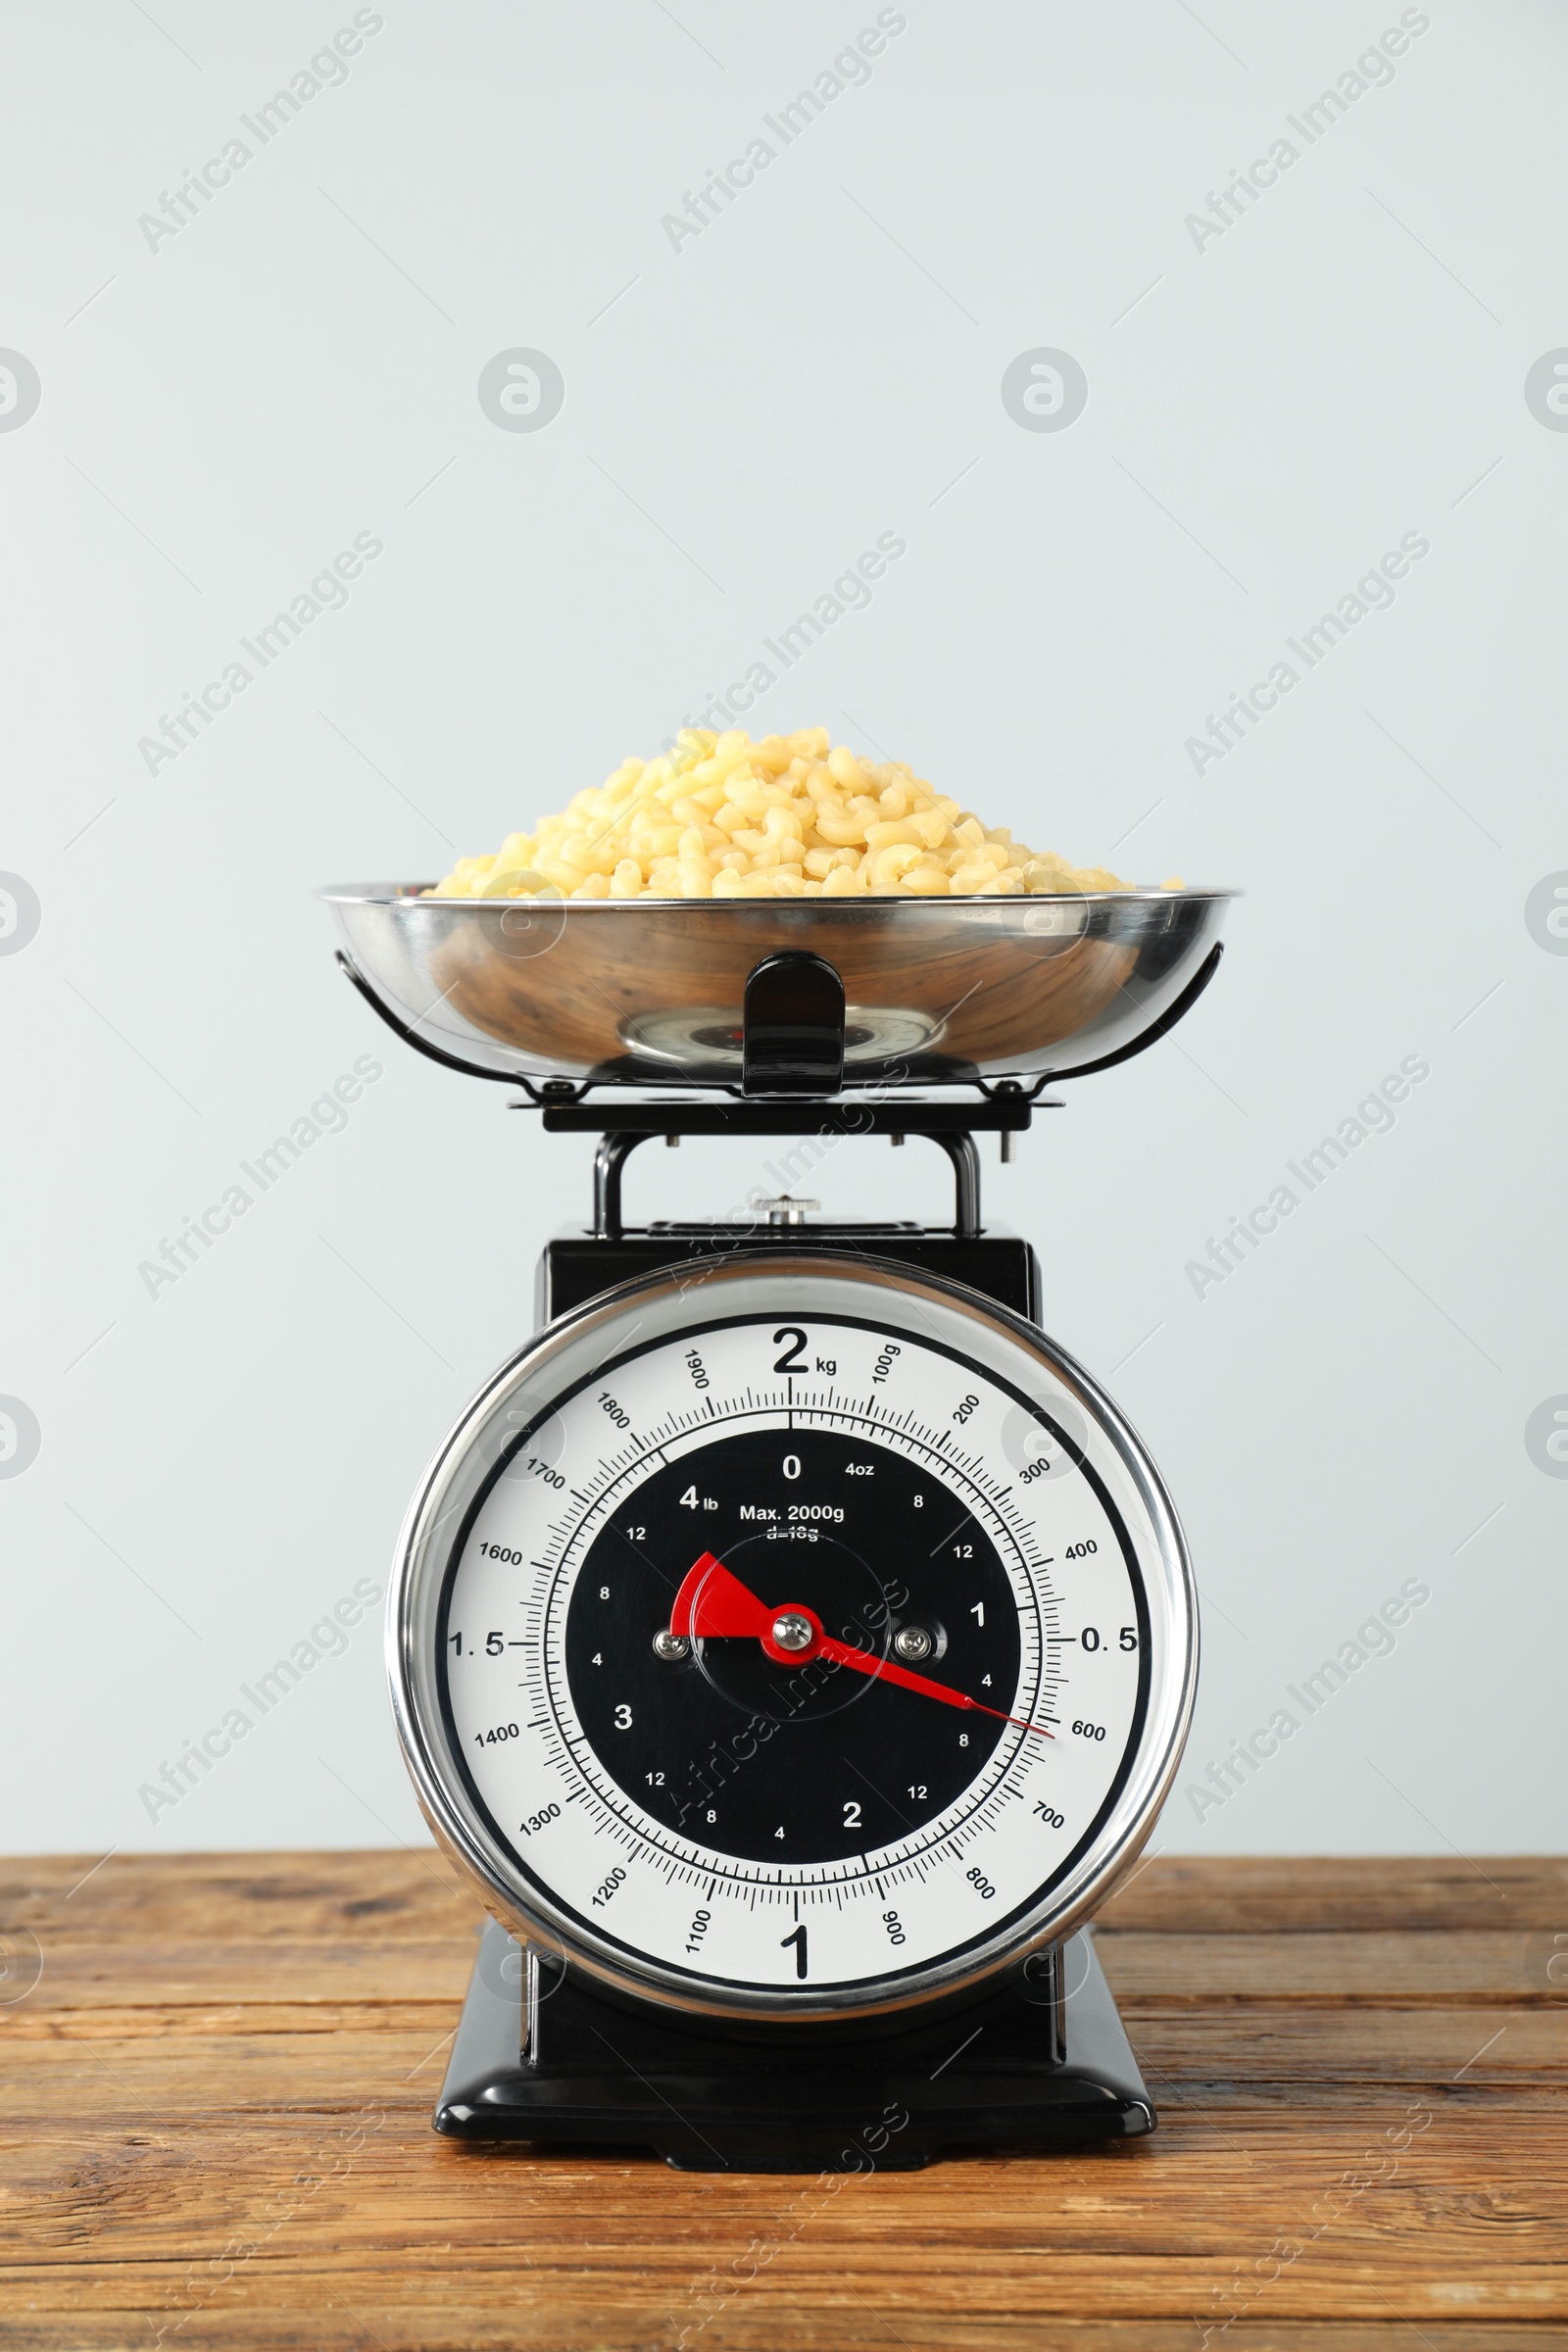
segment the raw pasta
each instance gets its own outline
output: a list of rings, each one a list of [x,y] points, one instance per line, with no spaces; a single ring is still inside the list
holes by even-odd
[[[1035,854],[1003,828],[988,828],[900,762],[868,763],[814,727],[754,743],[744,731],[683,730],[670,753],[646,761],[629,757],[600,788],[579,791],[562,813],[542,817],[532,833],[513,833],[495,855],[461,858],[430,895],[464,899],[549,895],[588,899],[1043,895],[1129,888],[1104,867],[1078,868],[1052,853]]]

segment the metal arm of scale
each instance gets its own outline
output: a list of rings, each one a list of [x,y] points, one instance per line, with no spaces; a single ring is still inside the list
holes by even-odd
[[[837,1125],[828,1118],[814,1123],[804,1112],[763,1114],[763,1122],[706,1131],[768,1135],[817,1134],[839,1136],[881,1132],[925,1134],[945,1152],[953,1164],[956,1188],[955,1235],[961,1239],[977,1238],[981,1233],[979,1157],[972,1134],[964,1130],[936,1132],[920,1123],[919,1112],[925,1105],[912,1105],[895,1113],[892,1121],[873,1126],[854,1121]],[[594,1234],[597,1239],[622,1239],[622,1171],[633,1149],[665,1133],[692,1133],[683,1121],[674,1125],[616,1130],[603,1134],[596,1152],[594,1171]],[[709,1105],[671,1105],[672,1110],[704,1109]],[[546,1128],[557,1128],[558,1120],[547,1111]],[[1029,1105],[1023,1103],[1024,1116],[1017,1124],[1027,1126]]]

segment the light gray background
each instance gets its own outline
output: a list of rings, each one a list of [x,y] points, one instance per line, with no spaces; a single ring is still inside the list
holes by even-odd
[[[1429,30],[1236,225],[1199,250],[1185,220],[1365,51],[1398,7],[1129,0],[1115,7],[906,5],[906,30],[717,221],[675,253],[661,220],[874,19],[873,6],[606,0],[572,8],[388,4],[361,54],[187,226],[150,251],[137,220],[321,48],[351,8],[101,4],[9,12],[1,163],[12,228],[1,337],[40,372],[38,413],[0,440],[6,673],[1,862],[38,894],[38,935],[0,962],[7,1053],[5,1302],[0,1386],[38,1416],[38,1458],[1,1484],[6,1846],[34,1849],[365,1843],[422,1837],[389,1726],[375,1625],[318,1667],[193,1792],[151,1824],[137,1790],[365,1576],[381,1584],[405,1501],[446,1425],[530,1325],[532,1262],[550,1229],[585,1211],[590,1153],[396,1048],[336,974],[315,884],[355,875],[430,876],[662,739],[885,530],[909,552],[758,708],[756,729],[814,723],[897,757],[1035,843],[1134,872],[1244,884],[1222,978],[1177,1041],[1078,1089],[987,1182],[989,1208],[1037,1242],[1052,1331],[1111,1386],[1154,1449],[1185,1514],[1206,1601],[1204,1678],[1184,1790],[1411,1577],[1432,1599],[1241,1792],[1202,1816],[1178,1792],[1158,1835],[1167,1849],[1503,1851],[1562,1843],[1562,1550],[1568,1488],[1526,1452],[1528,1416],[1568,1387],[1559,1245],[1567,961],[1526,929],[1527,894],[1567,863],[1558,661],[1568,557],[1568,441],[1526,408],[1526,370],[1568,339],[1560,196],[1566,32],[1558,7],[1431,0]],[[1185,741],[1410,530],[1432,554],[1240,748],[1197,777]],[[150,776],[137,742],[362,531],[385,554],[197,743]],[[351,1114],[176,1284],[150,1298],[137,1266],[368,1051],[384,1068]],[[1432,1075],[1239,1272],[1198,1298],[1187,1264],[1409,1054]],[[940,1213],[949,1193],[935,1152],[853,1144],[815,1180],[828,1210]],[[727,1206],[765,1178],[761,1151],[688,1148],[634,1162],[628,1200],[647,1214]],[[1037,345],[1066,349],[1088,372],[1088,411],[1063,433],[1021,431],[999,395],[1007,363]],[[511,346],[542,348],[564,373],[564,410],[540,433],[498,431],[475,396],[485,362]]]

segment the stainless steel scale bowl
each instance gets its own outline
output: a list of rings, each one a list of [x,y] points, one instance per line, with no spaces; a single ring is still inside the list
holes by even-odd
[[[1032,898],[690,901],[452,900],[424,897],[425,883],[341,884],[318,894],[331,906],[353,973],[381,1007],[424,1044],[497,1076],[734,1086],[743,1072],[742,1009],[748,979],[768,957],[806,953],[833,966],[845,990],[843,1086],[1070,1075],[1130,1050],[1176,1007],[1216,948],[1230,889],[1132,890]]]

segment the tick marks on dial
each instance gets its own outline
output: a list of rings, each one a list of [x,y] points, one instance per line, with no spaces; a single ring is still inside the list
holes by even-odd
[[[743,1400],[705,1341],[704,1360],[716,1392],[696,1399],[682,1370],[679,1390],[622,1368],[619,1354],[598,1365],[582,1411],[597,1422],[599,1382],[606,1379],[632,1422],[628,1438],[593,1428],[593,1459],[603,1461],[564,1509],[562,1496],[533,1495],[526,1507],[536,1529],[550,1507],[562,1514],[527,1580],[539,1596],[528,1618],[535,1638],[513,1644],[529,1648],[527,1691],[571,1741],[546,1785],[579,1807],[575,1847],[580,1852],[603,1833],[652,1863],[647,1882],[662,1904],[665,1887],[691,1890],[691,1901],[714,1903],[714,1926],[732,1919],[743,1936],[749,1911],[760,1914],[756,1934],[766,1938],[767,1921],[784,1912],[773,1937],[790,1923],[812,1922],[810,1983],[829,1975],[827,1943],[818,1944],[815,1921],[830,1907],[847,1917],[851,1946],[868,1919],[875,1930],[864,1957],[873,1972],[908,1970],[914,1955],[938,1950],[948,1923],[912,1919],[909,1905],[949,1906],[948,1879],[974,1863],[1007,1899],[986,1903],[987,1914],[1003,1913],[1037,1882],[1004,1874],[991,1843],[999,1820],[1014,1826],[1026,1810],[1010,1799],[1056,1787],[1053,1764],[1063,1748],[1045,1746],[1046,1726],[1059,1723],[1047,1706],[1064,1678],[1040,1672],[1070,1637],[1055,1626],[1046,1572],[1056,1556],[1038,1554],[1038,1525],[1030,1510],[1045,1497],[1019,1486],[991,1454],[981,1425],[950,1433],[940,1427],[946,1391],[928,1380],[930,1411],[923,1419],[911,1405],[897,1410],[875,1384],[864,1397],[827,1382],[747,1390]],[[737,1676],[715,1685],[700,1656],[659,1662],[653,1647],[660,1630],[673,1635],[672,1604],[687,1566],[706,1540],[749,1591],[769,1605],[769,1629],[792,1607],[824,1635],[864,1652],[875,1672],[834,1667],[840,1696],[854,1681],[875,1704],[842,1708],[826,1739],[782,1708],[776,1738],[753,1750],[754,1761],[713,1788],[717,1824],[674,1826],[673,1807],[662,1822],[650,1817],[627,1779],[632,1731],[600,1741],[584,1682],[609,1683],[618,1664],[604,1632],[623,1633],[661,1695],[644,1712],[635,1690],[618,1686],[608,1696],[635,1709],[636,1735],[662,1746],[638,1767],[678,1776],[683,1755],[703,1756],[728,1720],[715,1698],[733,1706]],[[743,1555],[733,1529],[716,1514],[682,1557],[656,1535],[650,1510],[648,1542],[639,1542],[645,1511],[644,1482],[659,1484],[677,1463],[704,1485],[709,1451],[741,1435],[748,1414],[769,1456],[791,1452],[804,1457],[806,1478],[782,1493],[785,1499],[852,1500],[862,1507],[838,1525],[837,1545],[884,1583],[894,1573],[915,1590],[909,1600],[897,1602],[873,1633],[843,1621],[860,1608],[844,1609],[830,1582],[821,1587],[805,1573],[809,1563],[822,1565],[830,1531],[819,1526],[810,1540]],[[960,1642],[951,1654],[933,1652],[929,1674],[949,1679],[943,1705],[921,1706],[918,1692],[879,1689],[890,1663],[913,1664],[894,1643],[912,1625],[940,1623]],[[567,1625],[589,1549],[605,1532],[612,1516],[627,1523],[594,1562],[593,1592],[606,1580],[614,1592],[586,1651],[605,1650],[600,1675],[568,1657]],[[858,1853],[825,1846],[809,1861],[814,1836],[796,1815],[797,1796],[821,1796],[834,1829],[852,1790],[860,1791],[866,1836],[855,1831]],[[747,1797],[747,1775],[755,1775],[770,1839],[776,1823],[788,1827],[788,1841],[750,1859],[726,1839],[736,1804]],[[876,1458],[875,1483],[815,1486],[808,1453],[819,1436],[839,1438],[853,1456]],[[704,1633],[697,1638],[714,1656],[727,1651],[731,1667],[744,1651],[785,1683],[795,1667],[762,1652],[760,1638]],[[1008,1736],[1000,1721],[990,1727],[995,1740],[976,1736],[985,1719],[963,1704],[971,1691],[979,1701],[1010,1702],[1040,1737]],[[896,1567],[890,1567],[899,1539],[966,1500],[969,1508],[924,1554],[906,1544]],[[631,1932],[626,1894],[616,1899],[615,1916],[634,1952],[661,1953],[653,1915]],[[890,1962],[876,1914],[892,1905],[910,1935],[910,1948]],[[720,1981],[748,1975],[743,1958],[710,1944],[708,1957]],[[1081,1593],[1076,1583],[1071,1602],[1081,1623],[1103,1607],[1098,1587]],[[759,1950],[757,1975],[775,1984],[791,1971],[789,1950],[775,1968]],[[905,1780],[934,1782],[927,1803],[899,1802]],[[1107,1549],[1102,1531],[1102,1565],[1138,1575],[1131,1554]],[[955,1543],[974,1545],[972,1561],[941,1556]],[[536,1759],[551,1740],[530,1729],[528,1747]],[[930,1768],[946,1755],[952,1767],[952,1787]],[[735,1348],[729,1363],[744,1368],[739,1339],[711,1345]],[[526,1519],[519,1514],[513,1540],[527,1548]],[[911,1489],[921,1489],[922,1512],[906,1507]],[[564,1880],[558,1896],[570,1907],[577,1897]],[[454,1668],[451,1688],[461,1716],[460,1673]],[[689,1513],[668,1514],[683,1533],[691,1526]],[[954,1350],[936,1371],[950,1384]],[[717,1895],[734,1889],[736,1905],[716,1905]],[[579,1790],[579,1771],[595,1784],[593,1794]],[[628,1365],[647,1353],[647,1334],[639,1350],[628,1350]],[[742,1707],[734,1724],[743,1731],[750,1717]],[[1074,1768],[1087,1761],[1067,1742]],[[719,1849],[700,1851],[706,1834]],[[522,1752],[512,1748],[513,1768],[523,1763]],[[916,1368],[909,1355],[900,1375]],[[980,1385],[977,1365],[967,1385]],[[1048,1498],[1060,1507],[1060,1489]]]

